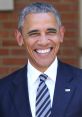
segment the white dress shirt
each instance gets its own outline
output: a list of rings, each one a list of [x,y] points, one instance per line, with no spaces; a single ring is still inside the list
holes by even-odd
[[[31,65],[29,61],[28,60],[27,70],[28,68],[27,75],[28,85],[29,99],[31,109],[32,115],[32,117],[35,117],[35,109],[36,95],[37,89],[40,81],[39,80],[39,75],[42,74],[41,72],[36,69]],[[48,75],[48,77],[46,81],[46,86],[47,84],[50,93],[51,103],[51,107],[53,102],[53,97],[54,93],[56,80],[57,70],[58,63],[57,56],[55,60],[51,65],[44,73],[47,75]]]

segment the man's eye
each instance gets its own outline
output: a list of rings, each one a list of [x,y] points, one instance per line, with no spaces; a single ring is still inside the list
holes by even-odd
[[[53,35],[57,33],[57,31],[51,31],[47,32],[47,34]]]
[[[35,36],[33,37],[38,36],[41,34],[37,33],[30,33],[29,36]]]
[[[57,33],[57,31],[58,30],[54,29],[51,28],[47,30],[47,34],[49,34],[53,35]]]

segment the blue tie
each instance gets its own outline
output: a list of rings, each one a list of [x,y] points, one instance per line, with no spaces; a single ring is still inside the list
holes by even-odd
[[[51,113],[51,103],[49,91],[47,86],[45,82],[45,80],[46,80],[48,76],[46,74],[42,74],[38,77],[40,78],[40,83],[37,90],[36,101],[36,117],[50,117]]]

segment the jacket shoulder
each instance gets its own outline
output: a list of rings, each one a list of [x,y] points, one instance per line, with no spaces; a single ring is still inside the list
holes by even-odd
[[[8,75],[0,79],[0,85],[4,83],[10,82],[11,81],[17,78],[18,77],[19,77],[26,71],[27,67],[27,65],[25,65],[25,66],[19,69]]]
[[[60,69],[62,69],[62,71],[68,75],[69,76],[75,77],[73,78],[75,79],[82,82],[82,69],[79,68],[69,64],[61,62],[60,60],[59,63]]]

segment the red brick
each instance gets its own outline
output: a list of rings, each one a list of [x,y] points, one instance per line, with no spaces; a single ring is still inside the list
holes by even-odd
[[[68,30],[74,29],[72,30],[77,30],[79,26],[78,27],[78,23],[74,22],[67,22],[69,23],[65,23],[63,24],[66,30],[67,30],[70,29]]]
[[[21,1],[17,3],[15,7],[17,11],[18,10],[20,9],[20,10],[24,8],[24,6],[28,5],[25,3],[27,2],[21,2]]]
[[[27,63],[26,62],[25,58],[3,58],[3,64],[8,65],[19,65]]]
[[[15,41],[13,40],[3,40],[2,45],[6,47],[11,47],[18,46],[16,40]]]
[[[77,47],[77,40],[71,39],[64,39],[63,46],[72,48],[73,47]],[[70,50],[70,49],[69,48],[69,50]]]
[[[14,12],[13,10],[13,13],[10,13],[9,16],[12,20],[13,21],[17,20],[15,21],[17,21],[18,15],[15,10]]]
[[[7,55],[9,54],[9,50],[7,49],[2,48],[2,50],[0,47],[0,56]]]
[[[0,12],[0,20],[3,20],[8,19],[8,14],[5,12]]]
[[[4,74],[9,72],[9,68],[7,67],[3,68],[5,67],[0,67],[0,74]]]
[[[72,3],[73,4],[78,3],[78,0],[64,0],[64,2],[68,3]]]
[[[75,38],[79,36],[78,35],[77,31],[66,31],[65,34],[65,36],[70,38],[71,37]]]
[[[11,73],[17,70],[22,67],[21,64],[19,68],[19,66],[13,67],[10,68],[10,71]],[[24,66],[24,65],[23,64],[23,66]]]
[[[24,49],[14,49],[12,50],[11,51],[12,56],[13,55],[18,55],[16,56],[22,55],[22,56],[26,54],[26,50]]]
[[[77,48],[76,51],[74,48],[70,48],[70,45],[69,48],[63,48],[61,52],[61,56],[66,56],[64,57],[68,56],[67,57],[69,56],[69,58],[74,58],[78,52]],[[73,47],[73,46],[72,45],[72,47]]]
[[[3,30],[0,29],[0,37],[4,37],[3,38],[7,37],[8,38],[10,34],[10,32]]]
[[[62,60],[63,62],[74,66],[77,67],[79,66],[79,63],[77,59],[65,59],[63,58]]]
[[[54,2],[54,6],[61,12],[67,12],[65,11],[69,12],[70,12],[70,11],[74,13],[74,12],[78,10],[78,6],[76,5],[64,4],[56,4],[56,6]]]
[[[16,28],[16,23],[14,22],[4,22],[3,27],[3,28],[12,29]]]
[[[78,16],[78,14],[74,13],[62,13],[62,19],[65,21],[73,22],[77,20]]]

